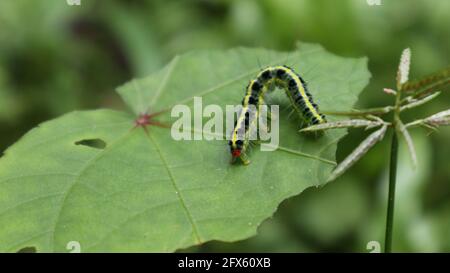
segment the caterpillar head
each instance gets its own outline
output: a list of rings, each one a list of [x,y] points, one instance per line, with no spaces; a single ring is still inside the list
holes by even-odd
[[[235,159],[240,157],[243,151],[243,141],[241,140],[231,141],[230,139],[229,144],[230,148],[230,152],[232,156],[232,159],[235,160]]]

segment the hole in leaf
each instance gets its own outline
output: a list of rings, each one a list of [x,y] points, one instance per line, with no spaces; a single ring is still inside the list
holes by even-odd
[[[36,247],[32,246],[28,247],[25,247],[17,251],[17,253],[36,253],[37,251]]]
[[[93,148],[100,149],[104,149],[106,146],[107,145],[106,142],[101,139],[95,138],[97,139],[86,139],[75,142],[75,145],[82,145],[87,146]]]

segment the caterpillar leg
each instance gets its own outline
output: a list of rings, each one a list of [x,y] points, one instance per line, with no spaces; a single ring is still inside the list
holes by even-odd
[[[246,165],[248,165],[252,162],[248,159],[250,158],[244,153],[242,154],[241,154],[240,158],[243,164]]]
[[[230,164],[234,164],[235,163],[237,158],[235,157],[231,157],[230,162]]]
[[[276,87],[278,87],[276,83],[272,81],[266,83],[266,88],[265,92],[268,92],[269,93],[274,91]]]
[[[238,159],[245,165],[251,164],[250,163],[251,161],[249,159],[248,155],[247,155],[244,153],[243,153],[239,156],[235,157],[233,156],[230,161],[230,164],[235,164],[238,160]]]
[[[288,115],[288,119],[292,117],[291,116],[297,111],[294,109],[292,109]]]

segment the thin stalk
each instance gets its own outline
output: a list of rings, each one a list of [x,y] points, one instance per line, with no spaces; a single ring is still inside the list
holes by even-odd
[[[424,120],[423,119],[419,119],[417,120],[416,120],[405,125],[407,127],[405,128],[420,126],[424,124]]]
[[[401,83],[398,77],[397,86],[398,91],[397,91],[395,100],[393,121],[392,123],[394,129],[391,144],[391,149],[389,173],[389,186],[388,195],[387,214],[386,219],[385,242],[385,253],[390,253],[392,249],[393,226],[394,222],[395,195],[397,171],[398,149],[398,136],[400,135],[398,127],[401,122],[400,117],[402,92]],[[400,74],[400,68],[399,71]]]
[[[385,245],[385,253],[391,253],[392,245],[393,228],[394,216],[395,194],[396,184],[397,168],[398,146],[398,138],[396,132],[394,131],[392,136],[391,147],[390,163],[389,174],[389,189],[388,196],[387,217],[386,222]]]

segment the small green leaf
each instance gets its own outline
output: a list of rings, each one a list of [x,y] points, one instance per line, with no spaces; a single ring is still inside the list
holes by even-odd
[[[349,111],[370,77],[366,59],[348,59],[335,56],[316,45],[302,44],[299,50],[287,53],[258,49],[239,48],[226,51],[201,51],[188,53],[175,58],[163,69],[146,78],[134,80],[120,88],[119,92],[134,114],[105,110],[74,112],[45,123],[32,130],[10,148],[0,160],[0,251],[14,252],[26,247],[34,247],[39,252],[68,252],[68,242],[79,242],[81,252],[148,251],[168,252],[213,240],[234,241],[253,236],[261,222],[271,216],[284,199],[300,193],[306,188],[323,184],[334,166],[337,143],[345,134],[345,129],[335,130],[318,139],[309,138],[298,133],[299,125],[295,119],[288,119],[286,113],[280,112],[280,148],[273,152],[263,152],[255,148],[251,154],[252,163],[248,166],[230,165],[226,141],[175,141],[167,128],[149,126],[146,131],[134,124],[140,113],[153,113],[183,102],[191,107],[194,95],[203,97],[203,104],[236,105],[241,102],[246,84],[263,66],[283,64],[290,65],[308,81],[311,92],[322,109]],[[158,121],[169,124],[172,120],[169,111],[157,116]],[[287,100],[279,102],[282,109],[287,106]]]

